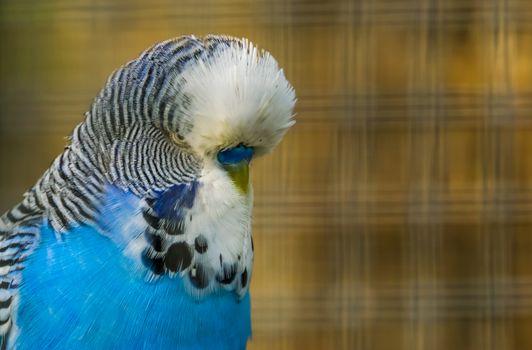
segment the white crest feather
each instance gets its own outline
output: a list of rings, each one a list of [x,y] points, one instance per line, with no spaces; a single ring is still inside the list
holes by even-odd
[[[293,110],[295,103],[295,93],[276,61],[268,52],[258,50],[252,43],[244,39],[233,43],[228,47],[221,48],[212,55],[201,59],[183,74],[184,85],[181,90],[191,100],[184,117],[184,122],[192,126],[192,130],[184,136],[193,149],[201,155],[216,151],[221,147],[230,147],[240,143],[254,147],[257,155],[266,153],[279,143],[289,127],[296,123],[293,119]]]

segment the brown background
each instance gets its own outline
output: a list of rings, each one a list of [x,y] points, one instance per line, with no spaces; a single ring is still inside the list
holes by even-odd
[[[254,336],[249,349],[532,349],[532,113],[532,2],[525,0],[454,0],[266,1],[219,0],[203,1],[39,1],[1,0],[0,11],[0,211],[14,205],[61,150],[67,134],[76,125],[110,72],[155,42],[183,34],[222,33],[248,37],[276,56],[299,95],[296,125],[273,155],[256,161],[252,172],[257,197],[254,218],[256,258],[252,285]]]

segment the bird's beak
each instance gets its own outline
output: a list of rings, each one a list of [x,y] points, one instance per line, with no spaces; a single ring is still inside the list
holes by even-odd
[[[232,164],[223,164],[224,169],[227,171],[230,177],[242,194],[247,195],[249,186],[249,160],[243,160],[239,162]]]

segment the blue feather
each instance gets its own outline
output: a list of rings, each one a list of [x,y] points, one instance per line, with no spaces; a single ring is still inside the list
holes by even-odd
[[[189,209],[192,208],[198,185],[196,181],[183,184],[178,184],[173,186],[169,189],[157,196],[154,206],[155,211],[159,217],[167,217],[178,218],[182,216],[182,209],[185,208]]]
[[[186,293],[181,278],[162,277],[155,282],[146,282],[114,242],[89,227],[82,227],[58,237],[50,227],[43,225],[40,245],[28,259],[23,274],[18,312],[16,323],[20,332],[14,343],[16,349],[106,349],[110,348],[123,349],[244,349],[251,330],[249,293],[240,302],[232,292],[223,291],[200,300],[195,300]]]

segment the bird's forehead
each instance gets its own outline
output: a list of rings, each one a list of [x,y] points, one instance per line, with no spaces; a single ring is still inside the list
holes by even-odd
[[[260,51],[250,43],[234,44],[202,57],[183,73],[181,90],[187,105],[182,122],[190,126],[187,141],[197,149],[203,150],[240,142],[250,143],[257,147],[271,148],[279,141],[286,129],[292,125],[292,112],[295,101],[295,95],[291,86],[285,78],[276,61],[269,53]]]

